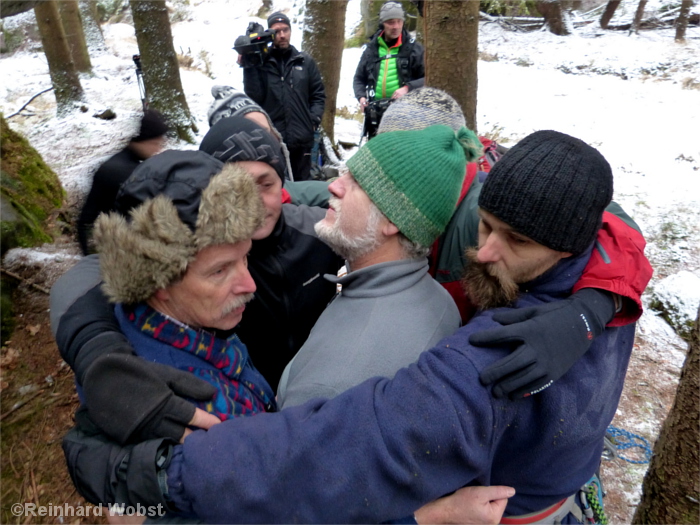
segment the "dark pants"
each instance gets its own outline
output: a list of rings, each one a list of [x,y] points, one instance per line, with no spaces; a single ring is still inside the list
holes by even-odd
[[[289,148],[290,162],[293,175],[295,181],[301,181],[310,179],[311,161],[311,147],[298,147],[296,148]]]

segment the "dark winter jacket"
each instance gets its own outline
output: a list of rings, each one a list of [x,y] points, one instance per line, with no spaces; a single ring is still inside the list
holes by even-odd
[[[315,322],[335,293],[335,285],[322,278],[325,273],[335,274],[342,264],[342,260],[314,235],[313,224],[324,216],[325,210],[303,206],[283,205],[283,211],[273,233],[266,239],[254,242],[248,258],[248,267],[257,285],[255,299],[247,305],[243,320],[235,330],[248,349],[253,363],[275,390],[285,367],[303,344]],[[100,282],[99,260],[95,255],[82,260],[59,280],[62,289],[53,291],[51,305],[52,324],[61,355],[76,373],[77,381],[81,382],[88,367],[98,356],[109,353],[112,348],[123,347],[126,342],[111,308],[97,288]]]
[[[77,231],[79,244],[84,255],[89,253],[88,241],[92,227],[99,214],[114,211],[114,203],[121,184],[126,181],[142,160],[127,146],[126,148],[110,158],[95,172],[91,189],[85,201],[77,222]]]
[[[408,85],[410,90],[416,89],[424,85],[424,48],[409,35],[408,31],[404,29],[401,36],[403,42],[399,51],[396,56],[398,77],[400,86]],[[379,76],[379,70],[383,61],[379,56],[379,44],[378,39],[383,30],[379,30],[366,46],[362,55],[354,76],[353,88],[355,96],[358,100],[362,97],[367,97],[367,88],[376,89],[376,83]]]
[[[540,394],[516,402],[496,398],[479,381],[479,372],[510,353],[510,348],[480,348],[469,345],[470,334],[498,326],[491,318],[495,310],[478,314],[470,323],[422,355],[417,363],[399,371],[393,379],[373,378],[329,401],[316,400],[275,413],[227,421],[206,431],[196,431],[176,450],[167,472],[169,495],[175,505],[209,523],[352,523],[371,523],[408,515],[424,504],[465,485],[510,485],[517,493],[509,500],[505,515],[518,515],[540,510],[575,493],[592,476],[599,464],[605,431],[616,411],[634,339],[635,325],[607,329],[568,373]],[[565,260],[530,284],[514,308],[521,308],[566,299],[590,257],[590,249],[582,255]]]
[[[325,92],[320,73],[315,62],[308,54],[300,52],[292,46],[285,53],[275,49],[261,66],[243,68],[244,92],[267,112],[276,128],[282,135],[284,141],[289,148],[311,147],[313,143],[314,130],[320,124],[325,104]]]
[[[335,293],[336,285],[322,278],[327,273],[335,275],[344,262],[328,246],[316,237],[313,225],[324,217],[325,209],[285,204],[280,219],[273,232],[268,238],[254,242],[248,258],[248,268],[257,286],[254,300],[247,305],[243,318],[236,331],[249,350],[253,362],[275,390],[286,365],[294,356],[306,340],[313,326]]]

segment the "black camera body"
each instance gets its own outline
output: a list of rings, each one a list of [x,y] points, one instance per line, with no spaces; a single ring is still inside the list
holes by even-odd
[[[269,48],[272,44],[274,39],[275,31],[271,29],[266,30],[258,23],[254,22],[250,22],[245,34],[238,37],[235,42],[234,49],[242,56],[242,67],[256,67],[262,65],[266,58],[269,52]]]
[[[378,128],[384,113],[388,107],[393,101],[392,99],[376,99],[370,101],[364,111],[365,115],[364,123],[363,136],[367,136],[368,140],[377,135]]]

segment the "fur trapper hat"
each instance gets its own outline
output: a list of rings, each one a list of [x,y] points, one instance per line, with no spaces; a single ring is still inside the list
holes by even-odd
[[[95,224],[95,239],[99,251],[104,291],[112,302],[131,304],[146,300],[159,289],[166,288],[181,277],[198,252],[209,246],[220,244],[234,244],[251,238],[254,231],[263,224],[264,208],[253,179],[244,169],[234,164],[223,164],[203,152],[185,151],[166,151],[143,162],[121,189],[117,202],[131,207],[129,220],[119,213],[101,214]],[[145,185],[143,176],[154,176]]]

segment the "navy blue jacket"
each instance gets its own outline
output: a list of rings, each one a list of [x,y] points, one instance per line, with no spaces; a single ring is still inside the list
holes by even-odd
[[[518,491],[509,501],[505,515],[517,515],[540,510],[576,492],[590,478],[599,464],[604,434],[616,411],[634,339],[634,325],[607,329],[568,373],[539,395],[516,401],[498,400],[479,381],[479,372],[510,352],[506,349],[487,349],[470,346],[469,334],[496,326],[491,311],[479,313],[470,323],[423,354],[417,363],[399,371],[393,379],[373,378],[329,401],[316,400],[275,413],[227,421],[207,431],[194,432],[176,451],[167,472],[169,495],[178,508],[195,514],[206,522],[332,522],[379,522],[410,514],[420,506],[465,485],[511,485]],[[560,300],[568,295],[590,257],[590,252],[564,261],[526,287],[515,308]]]

